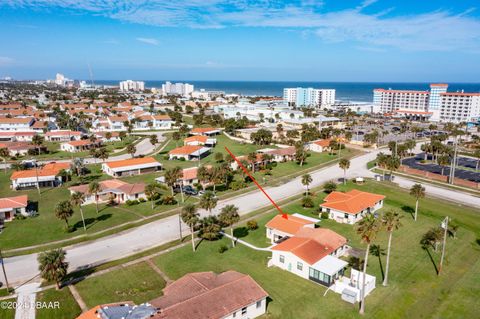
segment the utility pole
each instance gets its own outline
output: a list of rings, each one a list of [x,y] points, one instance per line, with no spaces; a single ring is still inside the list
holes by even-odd
[[[446,240],[447,236],[448,228],[449,217],[447,216],[442,223],[442,227],[444,227],[444,234],[442,250],[441,258],[439,267],[438,272],[438,274],[439,276],[442,270],[445,252],[446,244]]]
[[[3,254],[2,256],[2,252],[0,249],[0,260],[2,267],[3,273],[5,280],[7,289],[7,293],[10,293],[10,289],[8,280],[5,268]]]

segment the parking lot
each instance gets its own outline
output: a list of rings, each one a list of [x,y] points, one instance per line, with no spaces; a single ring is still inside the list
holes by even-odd
[[[463,169],[460,167],[466,167],[472,169],[476,169],[476,160],[470,158],[462,157],[458,157],[458,165],[455,171],[455,177],[458,178],[475,182],[480,182],[480,172],[470,171],[472,170]],[[442,166],[437,164],[431,163],[421,163],[422,160],[424,160],[424,154],[422,153],[415,157],[409,158],[402,160],[402,164],[411,168],[426,171],[433,173],[441,174],[442,170]],[[444,170],[443,175],[447,177],[450,173],[450,166],[444,166]],[[431,159],[430,155],[428,159]]]

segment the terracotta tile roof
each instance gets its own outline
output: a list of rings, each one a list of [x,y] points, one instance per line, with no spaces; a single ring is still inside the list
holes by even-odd
[[[12,197],[0,198],[0,209],[17,208],[26,207],[28,203],[28,196],[26,195],[22,195],[20,196]]]
[[[108,167],[113,168],[125,167],[137,165],[148,164],[156,164],[160,165],[161,164],[152,157],[145,157],[141,158],[136,158],[124,160],[113,161],[105,163]]]
[[[47,164],[43,167],[38,169],[38,176],[55,176],[59,174],[59,172],[63,169],[68,170],[66,169],[70,169],[70,164],[68,163],[51,163]],[[34,169],[28,169],[30,170],[25,170],[17,171],[13,172],[10,178],[12,180],[18,179],[21,178],[29,178],[36,177],[37,175],[36,170]]]
[[[329,208],[341,211],[347,213],[351,214],[355,214],[359,213],[363,210],[374,206],[376,203],[385,198],[385,196],[383,195],[365,192],[357,190],[352,190],[345,193],[335,191],[326,196],[324,200],[325,202],[320,205],[322,207]]]
[[[347,243],[346,239],[340,235],[328,229],[322,228],[302,228],[292,237],[273,247],[272,250],[289,252],[311,265],[315,264],[315,263]]]
[[[184,139],[184,143],[194,142],[198,142],[205,143],[207,142],[208,138],[207,136],[191,136]]]
[[[163,291],[165,295],[151,301],[152,306],[159,308],[159,313],[153,317],[159,319],[183,319],[187,318],[204,319],[218,319],[223,318],[232,313],[267,297],[268,293],[259,286],[250,276],[239,273],[235,271],[228,271],[217,275],[212,272],[205,272],[188,274],[169,285]]]
[[[185,146],[179,147],[174,149],[169,152],[170,155],[188,155],[200,150],[201,149],[204,147],[197,145],[187,145]]]
[[[268,228],[274,229],[293,235],[299,231],[303,226],[314,224],[312,221],[306,220],[295,216],[289,215],[284,219],[281,214],[277,215],[265,225]]]

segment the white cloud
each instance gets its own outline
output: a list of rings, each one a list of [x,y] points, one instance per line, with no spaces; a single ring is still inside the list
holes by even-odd
[[[10,58],[11,57],[0,56],[0,66],[8,66],[14,63],[14,59]]]
[[[140,37],[136,38],[137,41],[147,44],[156,46],[159,45],[159,41],[157,39],[151,38],[147,38]]]
[[[372,11],[377,0],[358,0],[358,5],[351,9],[329,12],[327,7],[322,1],[306,0],[295,2],[286,2],[270,0],[255,1],[251,0],[150,0],[3,0],[7,5],[18,7],[48,8],[53,6],[71,10],[81,10],[123,21],[142,24],[169,27],[209,28],[245,27],[293,28],[309,34],[315,34],[325,42],[353,42],[352,46],[386,48],[393,48],[405,50],[420,50],[439,51],[458,50],[475,52],[480,51],[480,20],[471,15],[472,9],[459,13],[453,13],[449,11],[437,11],[423,14],[395,15],[395,9],[391,8],[375,13],[364,13],[366,7]],[[137,40],[149,44],[158,45],[158,40],[139,37]]]

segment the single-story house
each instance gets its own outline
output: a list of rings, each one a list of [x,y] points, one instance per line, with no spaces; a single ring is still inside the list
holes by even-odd
[[[96,148],[101,146],[101,142],[99,141],[92,142],[92,141],[88,139],[83,139],[85,140],[76,140],[63,143],[61,143],[60,148],[63,151],[74,153],[76,152],[80,152],[92,149],[92,148]]]
[[[321,212],[328,212],[329,218],[341,223],[353,224],[361,220],[366,214],[372,213],[382,208],[385,196],[383,195],[365,192],[354,189],[346,193],[335,191],[326,196],[324,200],[324,203],[320,204]]]
[[[272,247],[272,256],[268,263],[268,266],[275,266],[293,273],[301,277],[321,284],[325,286],[330,287],[338,279],[343,276],[348,263],[338,258],[344,255],[347,250],[347,239],[333,231],[325,228],[319,228],[301,227],[294,236],[287,239]]]
[[[13,220],[16,214],[20,214],[25,215],[26,213],[26,208],[28,204],[28,195],[20,195],[22,196],[8,197],[4,198],[0,198],[0,223],[3,223],[3,221],[9,221]]]
[[[40,168],[16,171],[10,177],[12,189],[32,188],[37,187],[37,181],[39,187],[55,187],[59,186],[64,182],[64,178],[60,174],[61,170],[70,171],[70,163],[59,163],[53,162],[46,165]]]
[[[300,229],[304,227],[315,228],[315,226],[320,220],[312,218],[299,214],[288,215],[284,216],[280,214],[277,215],[271,220],[266,224],[266,237],[270,239],[272,244],[283,239],[294,236]]]
[[[114,161],[102,163],[102,171],[107,174],[114,177],[128,176],[147,173],[155,172],[161,170],[162,165],[152,157],[145,157],[141,158],[135,158],[131,159]]]
[[[152,318],[159,319],[180,319],[187,318],[232,319],[234,318],[251,319],[259,317],[265,314],[267,302],[268,293],[249,276],[235,271],[227,271],[220,274],[209,272],[190,273],[167,285],[163,290],[163,295],[156,299],[150,301],[150,304],[156,308],[160,312]]]
[[[183,158],[186,160],[199,160],[207,156],[210,152],[210,148],[198,145],[187,145],[185,146],[179,147],[174,149],[169,152],[169,158],[170,160]]]
[[[107,202],[111,200],[117,203],[123,203],[129,200],[135,200],[141,198],[146,199],[145,188],[145,183],[137,183],[131,184],[115,179],[100,181],[99,184],[101,189],[96,195],[89,192],[89,185],[85,184],[74,186],[69,188],[71,194],[76,193],[81,193],[85,195],[85,200],[83,205],[91,204],[96,202],[96,198],[100,202]]]
[[[317,152],[320,153],[326,151],[328,151],[330,148],[330,144],[331,140],[329,139],[322,139],[314,141],[308,143],[308,149],[313,152]]]
[[[221,132],[221,130],[216,128],[209,127],[207,128],[194,128],[190,131],[190,135],[199,135],[210,136],[219,135]]]
[[[82,135],[82,133],[78,131],[64,130],[53,130],[55,131],[50,131],[45,133],[45,138],[47,141],[56,142],[65,142],[69,141],[80,140]]]
[[[193,135],[195,136],[191,136],[184,139],[184,145],[203,146],[210,147],[214,147],[216,143],[217,142],[215,138],[211,138],[206,136],[200,135]]]

